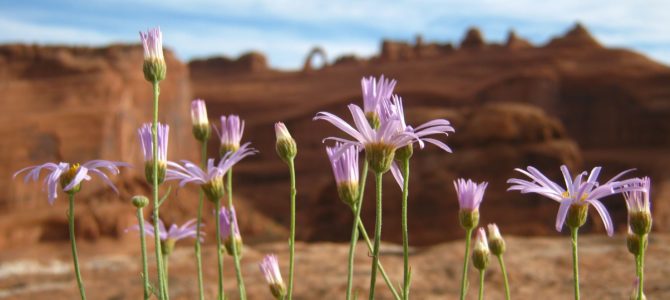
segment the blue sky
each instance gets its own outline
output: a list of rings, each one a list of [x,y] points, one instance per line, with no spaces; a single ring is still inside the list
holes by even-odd
[[[343,54],[371,55],[377,52],[382,38],[412,40],[419,32],[426,40],[459,42],[468,26],[479,26],[488,41],[503,41],[509,29],[515,29],[517,33],[537,44],[545,43],[552,37],[563,33],[577,21],[584,23],[599,40],[607,46],[631,48],[670,65],[670,1],[662,0],[631,1],[627,0],[592,1],[578,0],[548,1],[526,0],[493,1],[489,0],[415,0],[381,1],[375,0],[341,1],[270,0],[250,1],[198,0],[185,1],[174,0],[152,1],[145,0],[53,1],[42,0],[26,1],[0,0],[0,43],[18,42],[49,44],[103,45],[114,42],[138,43],[138,31],[159,25],[164,33],[165,45],[175,51],[183,60],[216,55],[237,56],[247,51],[256,50],[266,53],[272,66],[285,69],[300,68],[309,49],[316,45],[324,47],[330,59]]]

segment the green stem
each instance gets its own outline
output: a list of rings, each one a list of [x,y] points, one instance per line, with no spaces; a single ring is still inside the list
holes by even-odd
[[[402,198],[402,210],[401,223],[402,229],[403,251],[403,299],[408,300],[409,298],[410,277],[409,270],[409,240],[407,218],[408,193],[409,183],[409,158],[401,160],[402,168],[402,175],[404,179],[403,185]]]
[[[169,256],[170,255],[167,254],[163,255],[163,265],[164,269],[165,283],[164,283],[166,291],[169,293]]]
[[[289,260],[289,274],[288,283],[287,300],[291,300],[293,291],[294,267],[295,238],[296,204],[296,185],[295,170],[294,159],[290,159],[288,164],[290,173],[290,195],[291,199],[290,208],[291,212],[290,219],[290,223]]]
[[[223,256],[222,249],[220,216],[221,210],[221,203],[220,199],[217,199],[215,204],[216,206],[216,214],[215,218],[216,228],[217,253],[217,258],[218,280],[218,300],[224,300],[223,279]]]
[[[360,218],[360,214],[362,206],[364,190],[365,188],[365,182],[367,178],[368,167],[368,163],[366,159],[363,166],[363,172],[362,177],[359,184],[359,193],[357,201],[352,207],[354,216],[350,244],[348,262],[348,276],[347,281],[346,300],[352,300],[353,281],[353,277],[355,256],[355,248],[359,237],[358,222]]]
[[[478,298],[479,300],[483,300],[484,292],[484,280],[485,272],[484,270],[480,270],[479,283],[479,294]]]
[[[155,250],[159,291],[159,299],[169,299],[164,284],[165,278],[164,278],[162,262],[162,252],[161,247],[159,227],[158,225],[160,221],[159,216],[159,203],[158,168],[158,163],[153,163],[153,181],[152,185],[153,191],[153,210],[154,232],[154,236]],[[157,80],[152,83],[153,89],[153,117],[152,130],[153,158],[158,158],[158,139],[157,134],[158,114],[159,92],[159,84]]]
[[[381,240],[382,218],[382,177],[383,173],[379,172],[375,172],[376,188],[376,218],[375,227],[374,246],[372,255],[373,257],[371,269],[371,273],[369,295],[369,300],[374,300],[375,288],[376,282],[376,278],[379,262],[379,252]]]
[[[646,235],[640,235],[639,252],[638,276],[638,291],[637,298],[638,300],[642,300],[644,295],[643,291],[644,273],[644,257],[645,253]]]
[[[238,288],[239,295],[241,300],[246,300],[246,294],[245,287],[241,270],[240,256],[238,246],[236,242],[231,242],[231,248],[234,260],[235,269]],[[231,239],[233,236],[235,223],[233,221],[232,211],[233,209],[233,199],[232,184],[233,168],[231,167],[227,174],[227,184],[226,182],[228,196],[228,200],[229,220],[231,220],[230,224],[230,228]]]
[[[199,293],[199,299],[204,300],[204,296],[203,273],[202,268],[201,245],[201,236],[202,214],[204,198],[204,191],[199,188],[198,212],[197,213],[197,231],[195,245],[195,252],[197,264],[197,273]],[[201,143],[201,167],[204,169],[206,165],[207,157],[207,139]]]
[[[81,299],[84,300],[86,299],[85,290],[81,276],[76,246],[75,233],[75,226],[74,213],[75,215],[74,206],[74,193],[68,193],[69,197],[69,207],[68,216],[69,226],[69,230],[74,268],[75,273],[79,291]]]
[[[145,229],[144,222],[143,209],[138,207],[137,211],[137,215],[139,227],[140,242],[141,248],[141,254],[143,275],[144,293],[144,300],[148,300],[150,297],[150,288],[148,268],[145,235]]]
[[[579,281],[578,258],[578,227],[573,227],[575,228],[570,228],[571,232],[572,249],[573,267],[574,291],[575,300],[580,300]]]
[[[460,298],[461,300],[465,300],[467,285],[467,278],[469,259],[469,253],[470,249],[471,239],[472,232],[474,228],[468,228],[467,230],[466,228],[465,250],[464,261],[461,281]]]
[[[503,255],[501,254],[497,256],[501,270],[503,275],[506,299],[506,300],[510,300],[511,298],[510,288],[509,285],[508,276],[505,265],[503,257]]]

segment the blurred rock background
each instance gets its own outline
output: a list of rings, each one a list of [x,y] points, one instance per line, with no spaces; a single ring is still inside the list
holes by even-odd
[[[348,242],[352,214],[338,199],[322,140],[324,136],[343,135],[328,123],[311,121],[317,111],[330,111],[348,120],[347,103],[361,103],[360,77],[384,75],[399,80],[395,92],[404,98],[408,123],[417,125],[433,118],[447,118],[457,131],[445,139],[455,152],[449,155],[432,146],[416,151],[411,165],[409,213],[412,246],[430,246],[463,237],[457,219],[458,206],[451,182],[460,176],[490,183],[482,209],[482,223],[496,222],[507,236],[555,236],[554,221],[557,205],[537,196],[506,192],[506,179],[519,176],[512,169],[532,165],[546,172],[550,178],[560,181],[559,165],[567,164],[574,173],[603,165],[602,181],[627,168],[637,168],[634,176],[652,176],[654,231],[670,231],[670,160],[666,155],[670,142],[670,68],[631,50],[604,48],[580,23],[543,45],[534,45],[511,31],[504,44],[489,43],[477,28],[470,29],[458,43],[425,42],[419,35],[414,42],[384,40],[378,55],[368,58],[346,56],[330,59],[326,49],[316,48],[308,54],[302,71],[273,70],[262,53],[251,52],[237,58],[215,57],[182,63],[167,50],[168,76],[161,84],[160,119],[171,126],[169,160],[198,160],[198,147],[191,135],[189,104],[193,98],[206,99],[212,124],[223,114],[238,114],[247,122],[243,141],[250,141],[261,152],[235,167],[235,194],[244,240],[251,245],[286,239],[289,214],[288,170],[275,153],[273,122],[284,121],[300,147],[297,162],[298,199],[297,236],[303,242]],[[142,158],[136,132],[141,123],[151,121],[151,88],[141,75],[142,49],[137,45],[112,45],[102,48],[23,45],[0,45],[0,162],[0,218],[0,250],[8,253],[27,247],[48,247],[67,241],[66,202],[63,195],[50,207],[39,183],[24,184],[20,178],[12,180],[11,174],[23,167],[51,161],[81,162],[100,158],[130,162],[135,165],[114,180],[122,192],[118,196],[95,180],[86,183],[77,198],[77,231],[83,244],[135,246],[137,236],[123,231],[135,222],[130,196],[150,191],[144,182]],[[384,241],[400,243],[400,191],[390,175],[384,180]],[[188,187],[174,190],[161,214],[167,223],[182,222],[196,216],[197,190]],[[625,205],[622,197],[615,196],[603,201],[613,215],[617,232],[625,232]],[[362,214],[367,226],[374,225],[373,196],[368,193]],[[582,233],[603,232],[602,222],[593,214]],[[218,139],[211,137],[209,156],[218,154]],[[320,58],[327,63],[317,66],[312,62]]]

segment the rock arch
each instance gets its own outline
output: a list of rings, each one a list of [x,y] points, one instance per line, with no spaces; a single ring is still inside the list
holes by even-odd
[[[328,64],[326,53],[324,49],[318,46],[311,49],[305,60],[305,62],[303,66],[303,71],[311,71],[315,69],[313,65],[313,61],[316,56],[320,56],[323,62],[323,64],[318,68],[316,69],[322,68],[327,66]]]

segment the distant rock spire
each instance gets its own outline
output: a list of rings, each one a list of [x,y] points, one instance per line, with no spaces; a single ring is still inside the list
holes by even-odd
[[[479,49],[485,47],[485,41],[481,32],[477,27],[470,27],[467,31],[465,36],[460,45],[460,48],[465,49]]]
[[[533,46],[529,41],[523,38],[519,37],[513,29],[511,29],[508,33],[508,34],[505,45],[506,48],[514,50],[519,49],[532,48]]]
[[[578,48],[593,47],[602,48],[602,46],[592,35],[586,28],[584,25],[579,22],[577,22],[564,36],[553,38],[546,47],[571,47]]]

